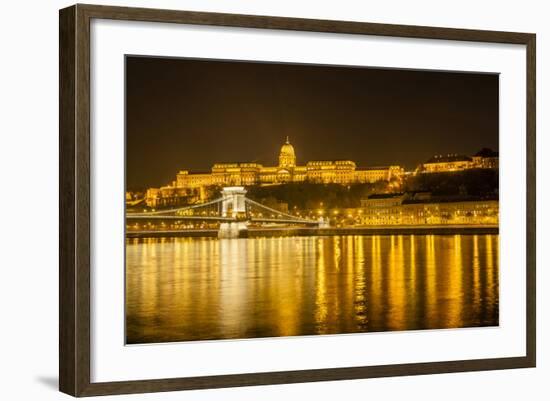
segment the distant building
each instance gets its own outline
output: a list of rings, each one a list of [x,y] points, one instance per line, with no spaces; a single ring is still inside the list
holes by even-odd
[[[473,165],[479,168],[499,168],[499,153],[487,148],[483,148],[483,149],[476,153],[472,158]]]
[[[476,224],[497,225],[499,217],[499,200],[471,199],[460,200],[444,199],[435,199],[430,197],[429,193],[419,192],[420,193],[374,194],[361,201],[362,212],[360,224],[365,225],[444,225],[448,224],[469,225]]]
[[[439,155],[435,155],[425,162],[419,167],[418,172],[425,173],[450,172],[478,168],[498,168],[498,153],[486,148],[484,148],[473,156],[471,157],[457,154]]]
[[[428,173],[441,172],[458,171],[472,168],[472,158],[465,156],[453,154],[451,155],[445,155],[447,156],[438,155],[434,156],[425,162],[422,166],[423,167],[421,171]]]
[[[363,168],[357,168],[356,163],[350,160],[340,160],[310,161],[302,166],[298,166],[295,151],[288,138],[279,151],[278,166],[266,166],[253,162],[217,163],[212,166],[211,171],[199,172],[191,172],[187,170],[182,170],[177,173],[175,181],[170,185],[160,188],[151,188],[147,191],[146,204],[151,207],[174,204],[179,198],[189,196],[189,190],[199,190],[201,199],[205,187],[214,186],[235,186],[268,185],[287,183],[292,182],[333,183],[345,185],[355,183],[372,183],[383,180],[401,179],[404,173],[404,169],[398,165]]]
[[[174,186],[167,186],[159,188],[148,188],[145,195],[145,204],[150,207],[154,208],[159,207],[173,206],[187,203],[196,198],[193,192],[183,188],[178,188]]]

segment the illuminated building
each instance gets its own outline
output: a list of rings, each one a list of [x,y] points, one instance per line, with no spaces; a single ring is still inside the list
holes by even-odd
[[[388,181],[395,179],[400,180],[405,170],[399,166],[391,166],[360,168],[352,160],[342,160],[310,161],[302,166],[297,165],[297,160],[294,148],[287,138],[286,142],[281,146],[277,166],[264,166],[256,162],[228,163],[215,163],[209,172],[191,172],[187,170],[182,170],[177,173],[176,178],[171,184],[160,188],[150,188],[146,193],[146,204],[151,207],[177,204],[179,199],[190,196],[190,190],[199,190],[199,197],[202,198],[206,187],[215,186],[237,186],[270,185],[294,182],[329,183],[335,183],[345,185],[355,183],[372,183],[383,180]]]
[[[463,200],[441,199],[437,200],[430,198],[428,193],[400,194],[375,194],[361,201],[362,212],[360,225],[419,225],[474,224],[497,225],[499,217],[499,202],[495,199],[477,199]]]
[[[435,155],[424,163],[418,168],[417,172],[427,173],[446,172],[458,171],[479,168],[489,168],[493,169],[499,167],[498,160],[498,153],[486,148],[484,148],[471,157],[457,154],[439,155]]]
[[[491,150],[492,149],[484,148],[478,152],[472,157],[472,161],[474,165],[478,168],[492,168],[494,169],[499,168],[499,157],[498,153]]]

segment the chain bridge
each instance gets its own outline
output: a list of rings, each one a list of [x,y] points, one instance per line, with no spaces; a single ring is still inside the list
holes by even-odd
[[[219,198],[203,203],[177,208],[140,213],[126,213],[126,221],[153,220],[168,221],[172,220],[183,221],[192,221],[219,222],[218,238],[236,238],[245,236],[249,225],[266,225],[271,224],[298,225],[322,228],[326,228],[329,223],[322,218],[315,220],[307,219],[277,210],[262,204],[246,197],[247,190],[243,187],[224,187]]]

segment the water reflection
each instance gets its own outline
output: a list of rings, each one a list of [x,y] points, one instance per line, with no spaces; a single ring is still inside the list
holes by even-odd
[[[206,238],[128,240],[126,251],[127,263],[126,280],[127,343],[136,343],[346,333],[378,331],[467,327],[498,325],[498,275],[499,247],[497,235],[449,236],[418,235],[398,236],[289,237],[221,240]]]

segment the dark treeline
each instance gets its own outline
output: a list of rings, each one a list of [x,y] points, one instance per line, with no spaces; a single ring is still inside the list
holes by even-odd
[[[272,205],[278,202],[282,202],[287,203],[289,208],[308,209],[315,209],[321,207],[326,208],[359,207],[361,199],[365,199],[370,195],[374,193],[386,191],[387,186],[386,182],[360,184],[351,184],[346,186],[338,184],[318,184],[305,182],[303,183],[291,183],[279,185],[261,187],[257,186],[247,188],[248,192],[246,196],[266,205]]]
[[[362,199],[366,199],[370,195],[379,193],[398,192],[430,192],[433,198],[442,200],[463,199],[497,199],[499,182],[498,170],[484,169],[474,169],[457,172],[419,174],[405,178],[400,189],[390,189],[387,182],[383,181],[375,183],[343,185],[337,184],[293,183],[269,186],[256,186],[248,187],[247,197],[266,205],[275,207],[277,203],[286,203],[290,209],[295,208],[303,210],[310,210],[320,208],[338,208],[359,207]]]
[[[442,197],[447,196],[452,197],[459,196],[463,196],[483,198],[494,198],[498,197],[499,180],[499,174],[498,169],[474,169],[457,172],[439,173],[420,174],[412,176],[405,180],[403,187],[404,190],[410,192],[422,191],[431,192],[433,196]]]

